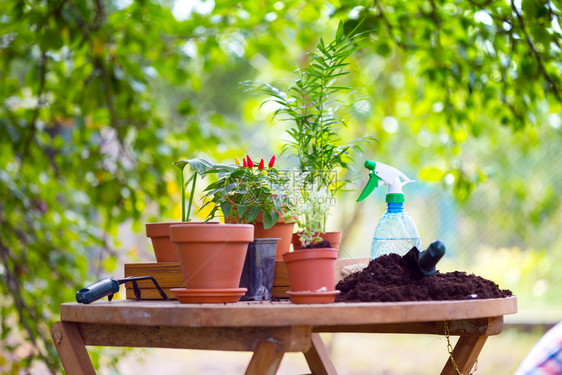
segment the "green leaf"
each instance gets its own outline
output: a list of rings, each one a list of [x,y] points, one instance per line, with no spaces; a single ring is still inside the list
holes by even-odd
[[[194,158],[196,159],[183,160],[173,163],[182,169],[187,165],[187,164],[201,176],[203,176],[207,173],[218,170],[223,166],[216,165],[206,159],[202,158]]]
[[[194,112],[194,108],[191,100],[187,99],[184,99],[178,104],[177,109],[178,113],[182,115],[186,115],[190,114]]]
[[[273,211],[264,211],[263,213],[263,217],[264,229],[268,229],[272,227],[276,224],[279,218],[279,214],[277,212]]]
[[[340,21],[338,25],[338,27],[336,33],[336,40],[342,39],[344,36],[344,25],[343,21]]]
[[[261,211],[261,207],[259,206],[255,206],[251,207],[249,212],[247,216],[247,219],[248,223],[253,223]]]
[[[245,215],[248,210],[248,205],[239,204],[236,206],[238,215],[241,218],[245,217]]]
[[[220,204],[220,206],[221,210],[225,218],[226,218],[230,217],[230,213],[231,205],[229,202],[224,202]]]
[[[185,167],[188,163],[189,162],[185,161],[181,160],[183,161],[179,161],[172,163],[175,165],[181,170],[179,171],[183,171]]]

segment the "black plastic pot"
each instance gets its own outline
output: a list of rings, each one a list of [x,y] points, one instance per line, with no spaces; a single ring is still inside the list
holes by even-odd
[[[258,300],[267,300],[271,299],[272,293],[276,248],[279,238],[257,238],[248,245],[248,249],[240,282],[240,286],[248,289],[247,293],[240,299],[244,301]]]

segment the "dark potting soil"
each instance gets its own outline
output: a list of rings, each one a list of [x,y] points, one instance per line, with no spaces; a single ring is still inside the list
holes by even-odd
[[[351,274],[337,284],[336,288],[342,292],[337,296],[336,302],[376,302],[461,300],[472,299],[501,298],[513,295],[510,290],[503,290],[494,282],[475,275],[459,271],[444,273],[437,272],[430,276],[424,276],[417,264],[419,253],[418,249],[414,247],[406,255],[390,254],[381,256],[371,261],[363,271]]]
[[[331,243],[330,242],[326,240],[322,240],[322,241],[312,244],[310,244],[304,247],[301,248],[303,249],[322,248],[329,248],[331,247]]]

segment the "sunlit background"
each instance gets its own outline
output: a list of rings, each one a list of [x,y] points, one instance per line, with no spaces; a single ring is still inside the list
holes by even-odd
[[[561,105],[560,10],[552,3],[490,1],[485,7],[475,3],[341,0],[235,1],[6,1],[0,3],[0,184],[1,316],[0,373],[16,373],[29,365],[37,374],[59,371],[47,331],[58,317],[60,303],[73,300],[76,289],[106,276],[122,277],[124,263],[155,261],[152,248],[144,232],[144,222],[180,220],[180,188],[172,161],[200,156],[228,164],[248,153],[254,160],[276,155],[279,168],[295,168],[296,158],[280,153],[290,123],[272,119],[274,104],[260,105],[265,98],[245,91],[239,82],[256,79],[287,90],[321,38],[331,40],[341,19],[349,30],[363,19],[361,30],[368,31],[369,43],[353,55],[345,83],[356,90],[341,107],[349,125],[339,130],[343,143],[367,135],[378,139],[350,155],[351,169],[337,174],[351,181],[338,196],[327,226],[344,234],[339,257],[368,257],[376,223],[385,211],[385,188],[376,190],[366,201],[355,203],[369,176],[363,161],[379,161],[400,169],[417,182],[405,186],[405,210],[414,218],[424,248],[437,238],[445,242],[448,254],[440,264],[440,271],[462,270],[489,278],[518,296],[519,314],[507,317],[505,332],[487,342],[480,359],[480,373],[511,374],[548,326],[562,319],[562,248],[560,194],[562,190]],[[447,360],[446,343],[443,337],[331,334],[324,336],[341,374],[435,374]],[[251,353],[99,349],[91,352],[99,373],[238,374],[245,369]],[[307,373],[303,355],[289,354],[283,360],[279,374]],[[196,197],[201,198],[206,181],[197,185]],[[204,220],[208,210],[197,211],[196,220]]]

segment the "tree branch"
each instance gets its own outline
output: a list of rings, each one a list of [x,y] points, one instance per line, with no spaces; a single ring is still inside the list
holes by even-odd
[[[436,30],[435,29],[437,53],[434,57],[436,61],[438,66],[444,69],[447,73],[443,79],[443,83],[445,90],[445,104],[447,108],[447,111],[445,111],[445,116],[451,120],[446,123],[449,129],[452,131],[454,127],[456,121],[454,117],[454,112],[455,108],[451,100],[451,89],[449,85],[448,78],[448,73],[452,70],[446,65],[445,60],[442,56],[443,47],[442,47],[440,27],[441,27],[442,23],[437,12],[437,5],[435,0],[430,0],[431,6],[431,11],[429,15],[434,24],[435,24]]]
[[[33,140],[35,140],[35,134],[37,129],[36,124],[42,104],[42,98],[45,86],[46,74],[46,66],[47,60],[46,51],[42,51],[40,63],[40,67],[39,84],[37,94],[37,104],[34,110],[30,126],[29,132],[25,141],[24,142],[22,153],[20,157],[20,172],[22,169],[24,164],[24,160],[28,154],[30,145]]]
[[[76,5],[73,0],[70,0],[69,3],[71,7],[75,10],[76,14],[76,22],[79,27],[82,31],[84,36],[84,40],[86,41],[90,39],[90,31],[89,24],[86,23],[80,15],[80,11]]]
[[[102,0],[95,0],[96,8],[96,15],[94,21],[93,30],[97,31],[98,30],[102,27],[102,24],[105,17],[105,10],[104,5]]]
[[[46,336],[37,331],[37,336],[33,331],[26,317],[26,312],[33,321],[38,321],[32,310],[24,301],[22,291],[21,284],[18,278],[14,273],[13,268],[17,269],[16,262],[10,254],[9,248],[4,244],[0,237],[0,258],[2,262],[7,281],[6,285],[13,300],[21,323],[28,334],[29,338],[42,361],[47,365],[51,373],[54,374],[54,364],[49,360],[48,356],[41,352],[38,340],[42,341],[44,345],[48,345],[50,341]],[[14,267],[9,267],[11,262]]]
[[[508,102],[506,93],[509,86],[507,79],[507,72],[512,62],[513,56],[515,52],[516,44],[514,41],[511,46],[511,50],[506,65],[500,64],[501,68],[502,66],[501,73],[503,85],[501,90],[502,92],[501,98],[501,102],[505,104],[510,110],[515,117],[520,117],[521,113],[515,108],[513,104]],[[511,29],[511,34],[513,33],[513,29]],[[514,40],[512,36],[511,35],[511,40]]]
[[[551,17],[551,22],[555,20],[553,19],[556,19],[556,22],[560,25],[562,25],[560,16],[559,15],[552,7],[552,4],[548,1],[547,0],[546,5],[549,11]],[[559,38],[554,38],[553,41],[557,46],[560,50],[561,46],[558,39]]]
[[[116,110],[114,105],[113,94],[111,87],[111,80],[102,60],[99,56],[95,60],[95,65],[99,72],[101,73],[104,86],[104,90],[106,102],[106,104],[110,113],[110,123],[111,127],[117,130],[119,125]]]
[[[546,70],[539,52],[537,50],[526,28],[525,23],[521,14],[515,5],[514,0],[511,0],[511,7],[519,22],[522,30],[524,34],[528,45],[530,50],[534,55],[539,66],[545,78],[549,84],[557,100],[562,102],[562,98],[558,89],[555,82]]]

